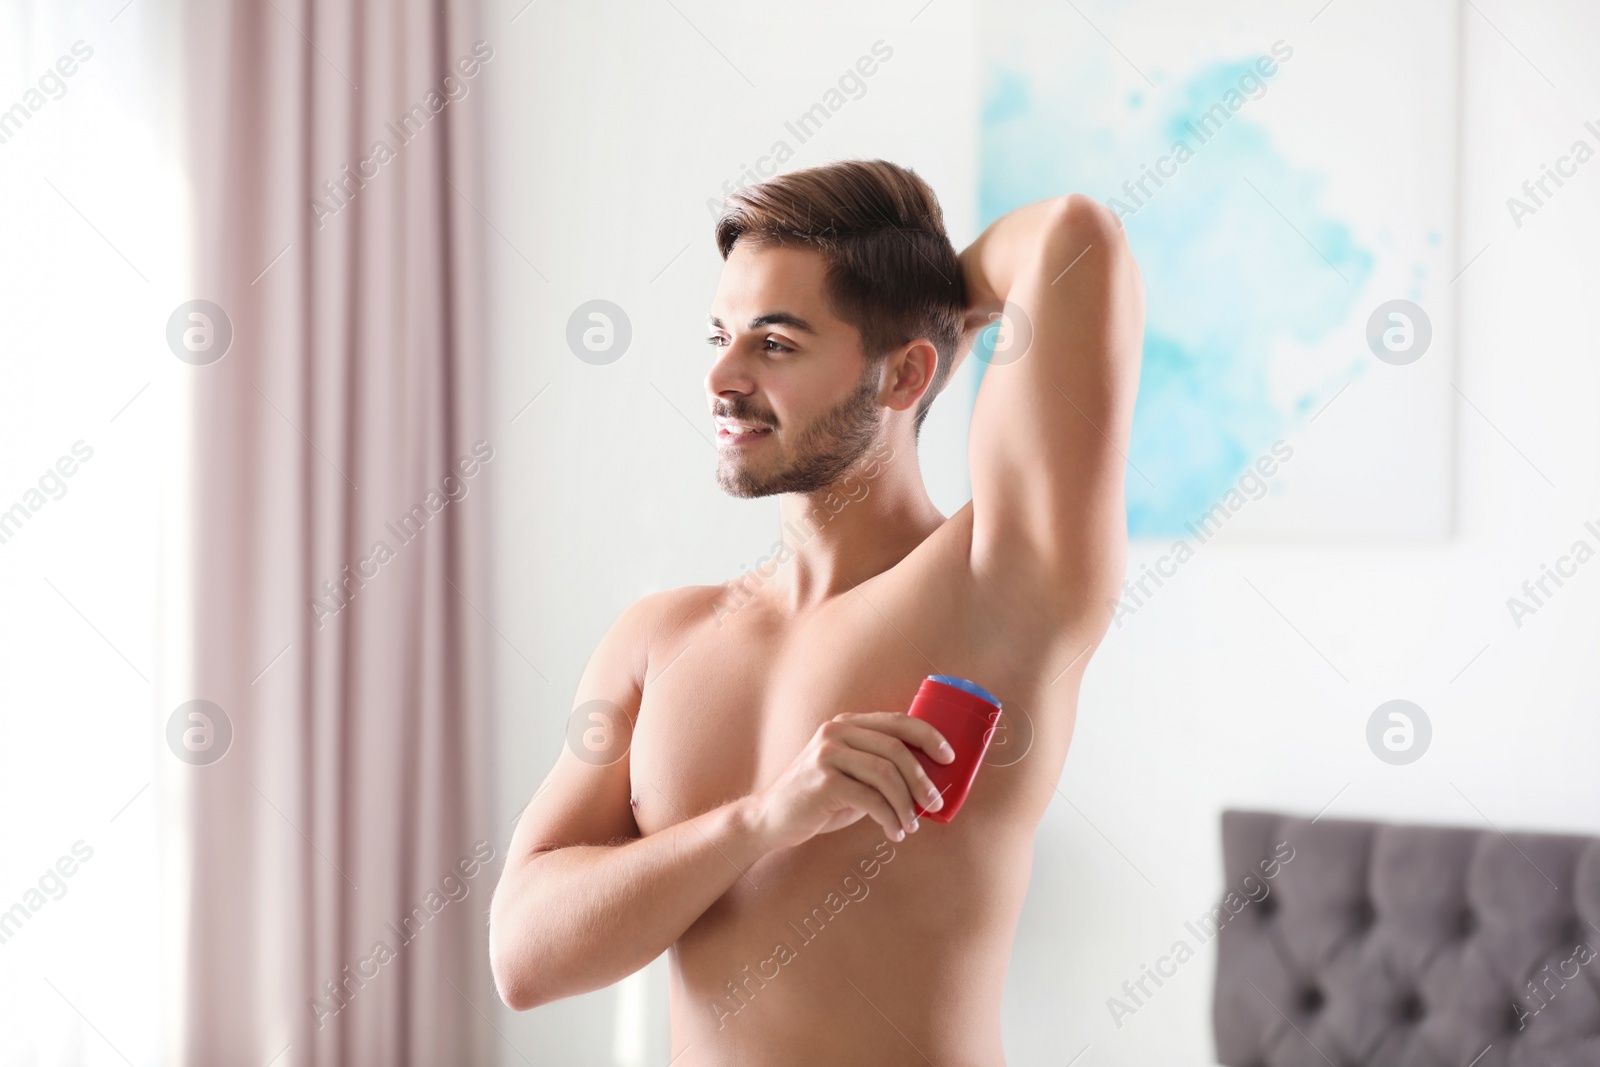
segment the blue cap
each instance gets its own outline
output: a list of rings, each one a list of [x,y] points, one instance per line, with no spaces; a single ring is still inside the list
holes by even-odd
[[[944,675],[930,675],[929,679],[964,691],[988,702],[997,708],[1001,706],[1001,701],[986,690],[975,683],[959,677]]]

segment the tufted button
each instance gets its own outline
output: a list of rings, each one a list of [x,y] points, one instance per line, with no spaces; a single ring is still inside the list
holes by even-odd
[[[1523,1018],[1525,1013],[1523,1008],[1514,1000],[1509,1006],[1505,1017],[1504,1026],[1509,1035],[1513,1036],[1525,1029],[1525,1024]]]
[[[1476,913],[1468,906],[1459,913],[1457,920],[1457,933],[1463,938],[1472,936],[1478,930],[1478,923]]]
[[[1269,895],[1261,900],[1256,906],[1256,912],[1258,917],[1263,920],[1272,918],[1278,910],[1278,906],[1274,897]]]
[[[1321,1010],[1325,1003],[1324,995],[1319,988],[1312,986],[1301,991],[1298,997],[1299,1008],[1306,1014],[1313,1014]]]
[[[1397,1006],[1398,1015],[1401,1020],[1408,1023],[1417,1023],[1425,1013],[1425,1008],[1421,999],[1414,991],[1405,995],[1400,1001]]]
[[[1352,909],[1352,920],[1358,930],[1364,931],[1370,929],[1376,918],[1376,911],[1370,900],[1364,898],[1355,902]]]
[[[1573,917],[1563,930],[1563,941],[1574,946],[1586,940],[1587,929],[1586,924],[1579,918]]]

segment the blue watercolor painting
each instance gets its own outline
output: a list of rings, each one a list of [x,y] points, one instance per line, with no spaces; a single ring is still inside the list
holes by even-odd
[[[1307,375],[1273,376],[1273,360],[1298,345],[1313,346],[1367,311],[1357,303],[1374,266],[1374,252],[1358,245],[1351,222],[1330,214],[1322,199],[1326,176],[1288,160],[1267,127],[1252,118],[1251,99],[1207,127],[1195,125],[1249,77],[1255,54],[1203,65],[1172,84],[1120,93],[1090,72],[1033,72],[993,58],[988,66],[980,138],[980,224],[985,226],[1016,206],[1069,192],[1084,192],[1119,211],[1145,281],[1147,313],[1141,382],[1135,410],[1126,486],[1130,535],[1148,538],[1176,536],[1227,493],[1248,467],[1370,366],[1355,352],[1346,364]]]

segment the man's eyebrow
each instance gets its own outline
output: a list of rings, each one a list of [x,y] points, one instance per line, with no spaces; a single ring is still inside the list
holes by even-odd
[[[797,330],[815,335],[817,331],[811,324],[802,318],[787,312],[777,311],[761,315],[751,320],[747,329],[754,330],[771,325],[787,326]],[[720,330],[726,327],[719,317],[709,316],[708,324]]]

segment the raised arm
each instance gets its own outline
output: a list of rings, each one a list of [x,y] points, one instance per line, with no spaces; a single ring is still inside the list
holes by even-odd
[[[1139,369],[1144,315],[1143,284],[1120,223],[1111,211],[1086,196],[1074,194],[1017,208],[992,224],[960,256],[969,292],[969,328],[986,323],[1007,304],[1021,310],[1005,324],[1004,345],[986,367],[971,421],[969,455],[973,494],[973,561],[975,570],[1008,589],[1046,598],[1042,608],[1067,627],[1094,619],[1102,633],[1124,574],[1126,530],[1123,477]]]

